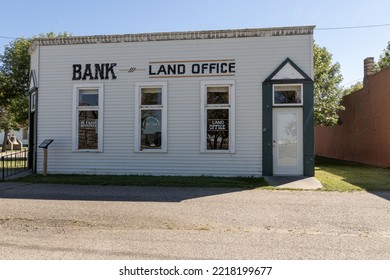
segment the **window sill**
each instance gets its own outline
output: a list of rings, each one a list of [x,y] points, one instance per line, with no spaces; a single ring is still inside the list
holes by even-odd
[[[141,150],[135,150],[135,153],[167,153],[167,149],[143,149]]]
[[[101,153],[104,151],[99,149],[100,150],[85,149],[81,149],[83,150],[74,150],[71,152],[78,153]]]

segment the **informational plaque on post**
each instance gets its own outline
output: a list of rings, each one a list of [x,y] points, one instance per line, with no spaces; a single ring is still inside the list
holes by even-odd
[[[44,149],[48,148],[48,146],[55,140],[51,139],[46,139],[37,147],[41,148],[45,148]]]

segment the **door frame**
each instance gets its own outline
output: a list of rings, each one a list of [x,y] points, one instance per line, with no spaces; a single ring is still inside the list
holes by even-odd
[[[302,117],[303,149],[303,176],[314,176],[314,115],[313,100],[314,84],[312,79],[294,63],[291,59],[287,58],[279,67],[277,67],[267,79],[263,81],[262,88],[262,176],[270,176],[274,175],[273,168],[273,107],[273,86],[277,84],[302,84],[302,91],[303,103],[300,107],[303,111]],[[291,70],[291,66],[295,72],[290,77],[286,77],[285,75],[277,75],[280,73],[290,73],[293,71],[285,71],[283,70],[287,69]],[[280,79],[281,76],[284,78]]]
[[[32,169],[33,173],[36,173],[37,163],[37,128],[38,130],[37,121],[38,95],[38,91],[37,74],[33,68],[30,72],[29,96],[29,111],[28,118],[29,124],[28,155],[28,169]]]

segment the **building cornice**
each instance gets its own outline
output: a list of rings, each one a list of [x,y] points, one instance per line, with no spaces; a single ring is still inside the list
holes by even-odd
[[[186,40],[224,39],[229,38],[262,37],[301,35],[309,35],[313,34],[315,26],[295,26],[291,27],[264,28],[244,29],[218,30],[179,32],[144,33],[138,34],[108,35],[82,36],[75,36],[59,38],[39,38],[35,39],[29,49],[30,54],[34,52],[38,46],[68,45],[87,44],[119,43],[136,42],[163,41]]]

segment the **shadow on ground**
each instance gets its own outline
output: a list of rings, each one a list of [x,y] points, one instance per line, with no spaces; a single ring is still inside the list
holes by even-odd
[[[390,201],[390,191],[370,191],[368,192],[374,195],[378,196],[389,201]]]
[[[276,188],[287,189],[310,190],[317,190],[322,189],[322,185],[315,177],[297,176],[264,176],[265,180],[267,181],[269,185],[273,186]]]
[[[13,183],[5,182],[0,184],[0,199],[30,199],[53,200],[110,201],[154,202],[179,202],[185,200],[209,196],[219,195],[229,193],[249,190],[244,188],[217,188],[175,187],[143,187],[121,186],[70,185],[60,184],[42,184],[20,183]]]

